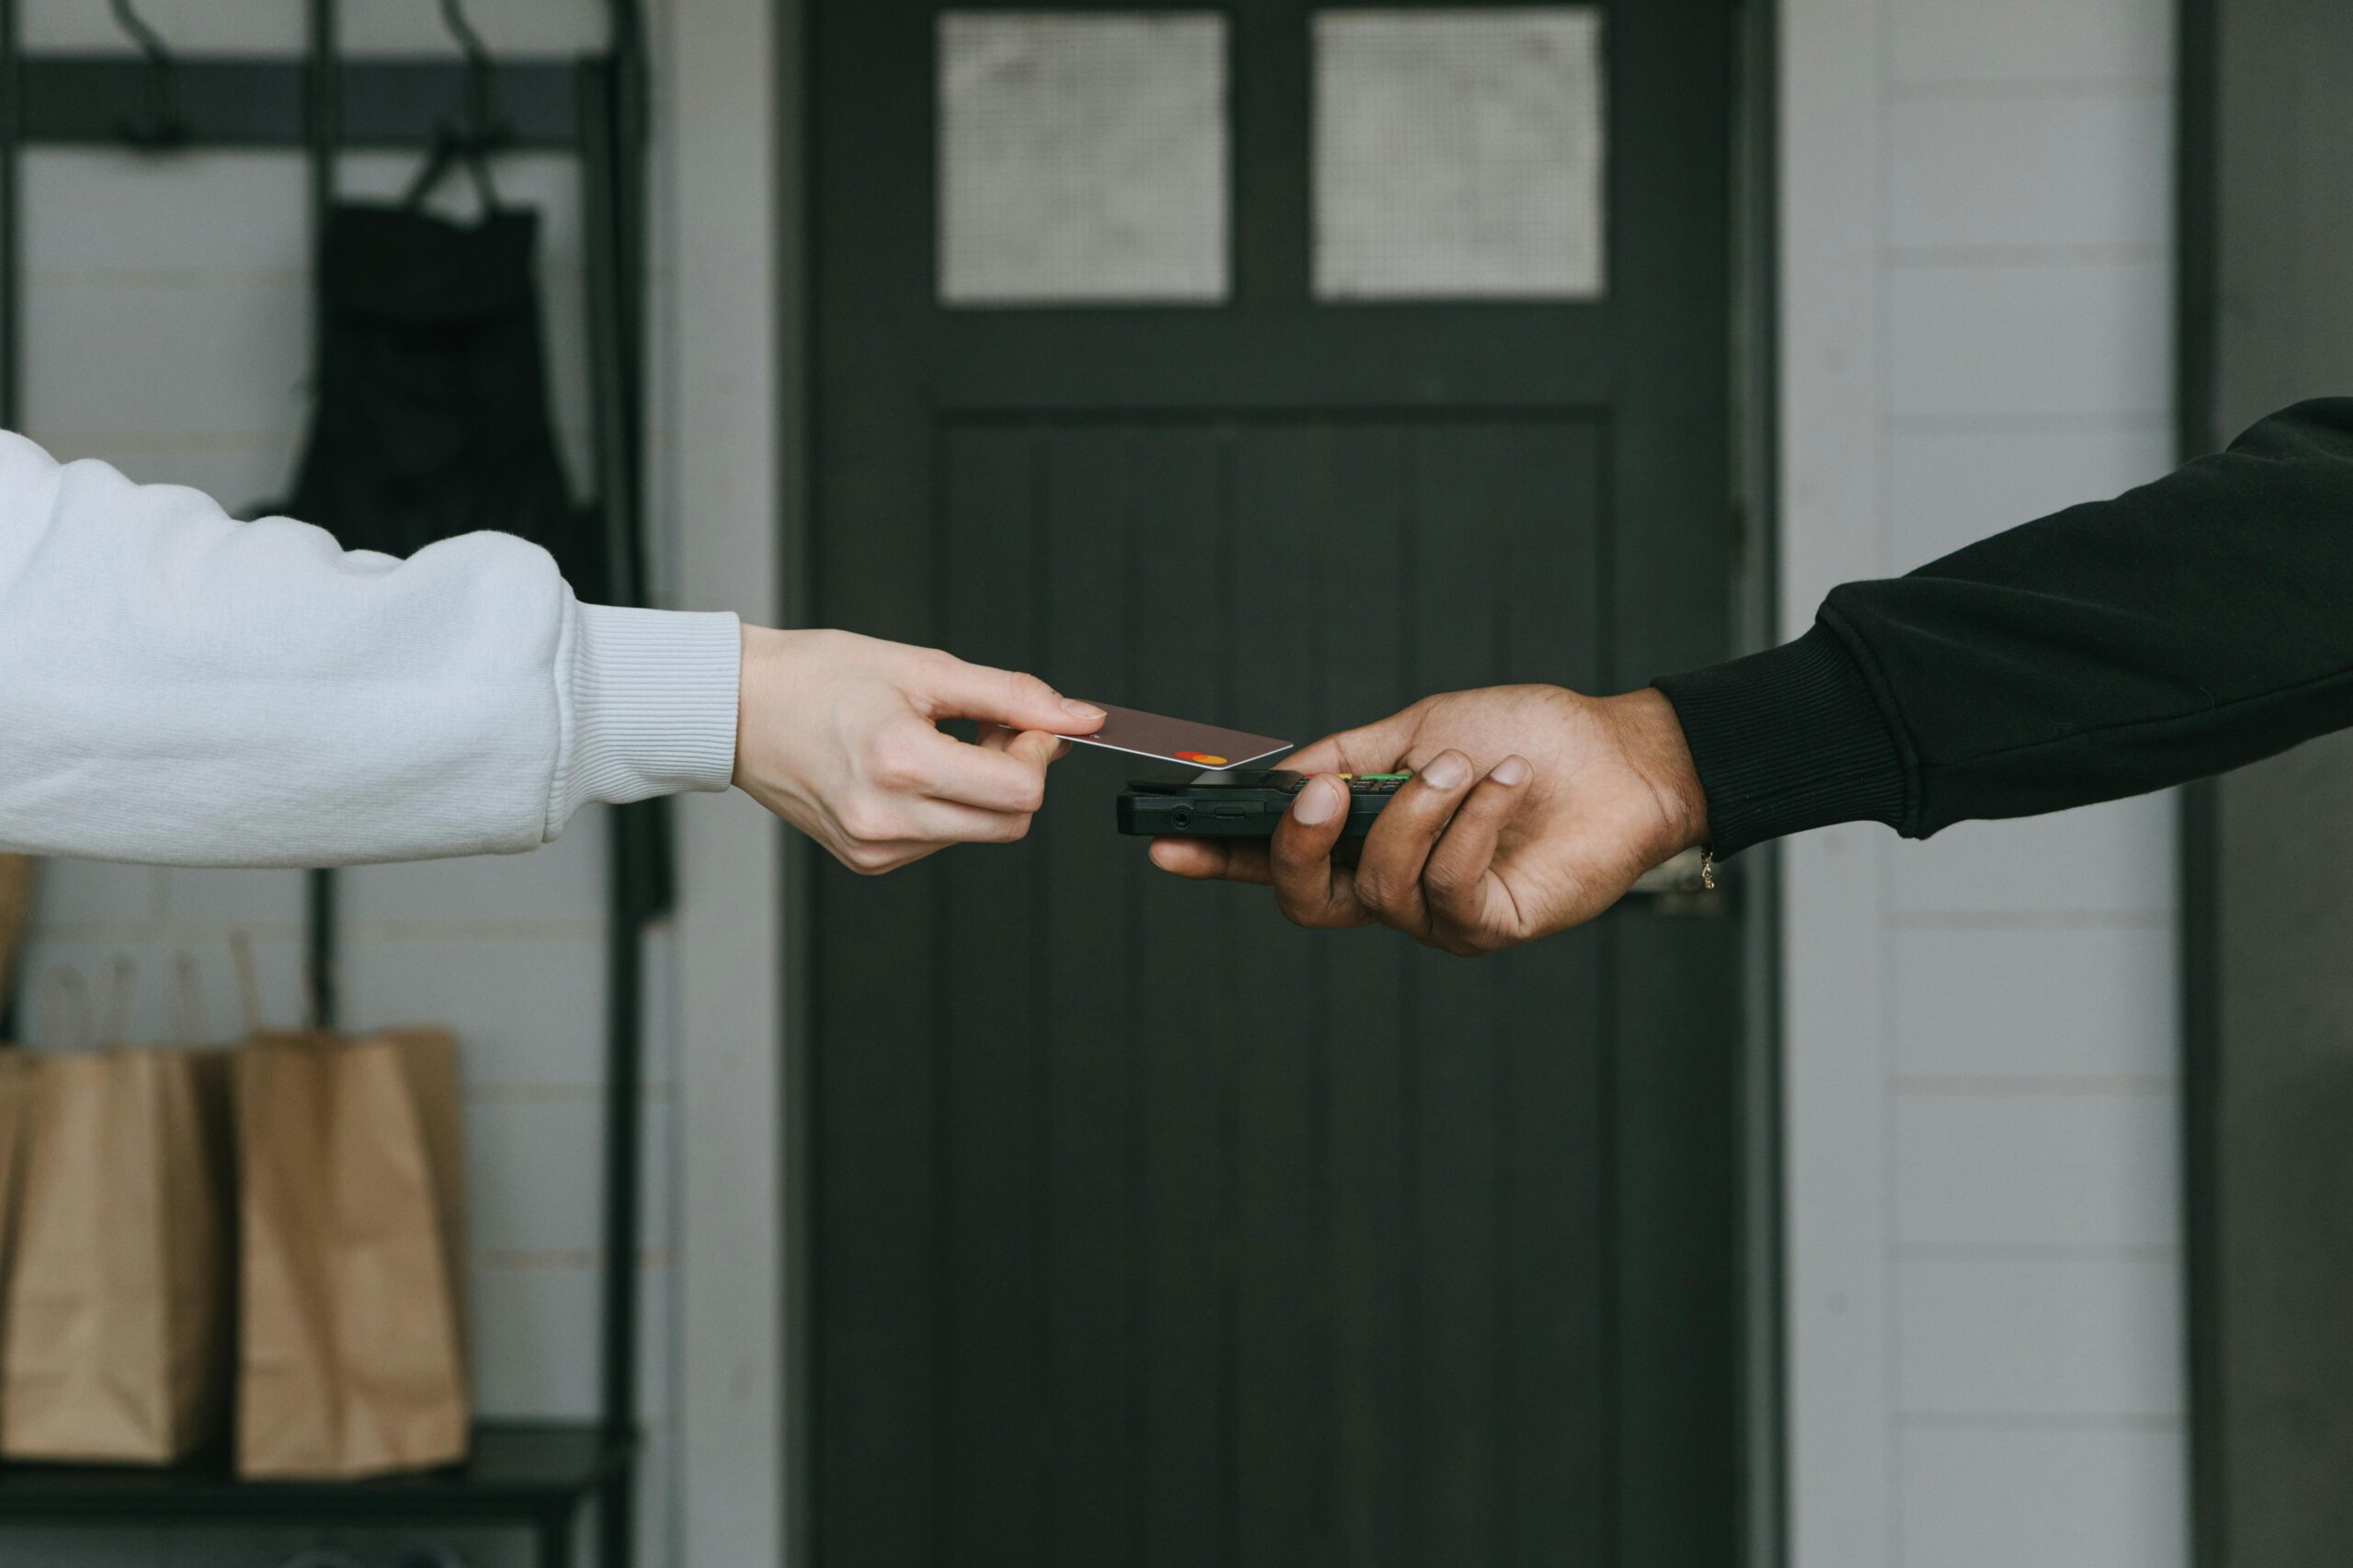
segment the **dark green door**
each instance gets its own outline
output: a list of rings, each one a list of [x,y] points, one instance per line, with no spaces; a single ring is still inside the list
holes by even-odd
[[[1738,917],[1728,899],[1699,916],[1636,900],[1581,932],[1476,964],[1430,955],[1381,931],[1314,937],[1289,928],[1263,895],[1159,879],[1111,825],[1121,763],[1083,752],[1058,767],[1046,815],[1022,847],[954,854],[875,882],[825,869],[814,893],[813,1536],[828,1566],[1723,1564],[1736,1560],[1734,1128]],[[1522,678],[1617,690],[1728,651],[1729,0],[1556,7],[953,7],[900,0],[821,0],[816,10],[817,619],[1039,672],[1067,691],[1308,738],[1440,689]]]

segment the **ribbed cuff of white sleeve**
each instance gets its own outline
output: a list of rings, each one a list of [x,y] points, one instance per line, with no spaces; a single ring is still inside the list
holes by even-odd
[[[741,653],[741,625],[733,614],[648,610],[578,605],[571,660],[571,699],[565,761],[551,794],[551,837],[582,803],[621,803],[674,792],[725,790],[731,782],[736,743]]]

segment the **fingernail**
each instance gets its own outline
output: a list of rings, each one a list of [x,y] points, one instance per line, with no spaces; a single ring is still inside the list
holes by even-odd
[[[1424,781],[1432,788],[1442,790],[1451,790],[1466,781],[1469,772],[1468,761],[1458,753],[1449,752],[1435,760],[1421,775]]]
[[[1318,825],[1333,817],[1342,803],[1336,788],[1328,778],[1319,778],[1313,780],[1296,798],[1291,811],[1295,819],[1304,825]]]
[[[1066,712],[1074,718],[1087,722],[1100,722],[1108,716],[1101,708],[1074,699],[1063,699],[1061,705]]]
[[[1527,760],[1517,756],[1507,756],[1490,775],[1496,781],[1508,787],[1516,787],[1525,782],[1530,776],[1531,768]]]

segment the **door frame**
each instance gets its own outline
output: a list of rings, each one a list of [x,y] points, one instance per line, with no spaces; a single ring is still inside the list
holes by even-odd
[[[2183,787],[2177,825],[2180,1122],[2189,1557],[2196,1568],[2221,1568],[2229,1556],[2224,1481],[2220,1207],[2221,885],[2222,781],[2206,778]],[[2176,0],[2175,391],[2177,459],[2185,462],[2212,451],[2217,439],[2219,323],[2219,158],[2221,0]]]
[[[1737,873],[1749,881],[1742,979],[1745,1024],[1740,1049],[1738,1182],[1742,1294],[1740,1366],[1745,1568],[1780,1568],[1789,1556],[1783,1171],[1781,852],[1770,844],[1743,856]],[[1779,422],[1780,0],[1736,0],[1731,199],[1733,210],[1732,470],[1738,524],[1733,567],[1733,624],[1743,653],[1782,640],[1779,545]],[[815,1153],[804,1123],[813,1042],[807,1002],[814,905],[813,855],[804,839],[787,834],[778,903],[783,983],[778,1016],[781,1254],[776,1379],[782,1506],[778,1560],[790,1568],[813,1568],[813,1230],[808,1221]],[[778,449],[783,460],[775,558],[783,624],[801,624],[815,543],[814,227],[807,208],[817,151],[809,65],[818,0],[773,0],[774,202],[775,267]],[[685,1492],[688,1513],[717,1499],[689,1473]],[[1064,0],[1067,9],[1111,9],[1092,0]],[[1200,0],[1201,9],[1224,9],[1229,0]],[[715,1547],[721,1534],[688,1531]],[[684,1159],[699,1158],[689,1138]]]
[[[1790,1560],[1790,1493],[1784,1074],[1784,856],[1778,841],[1747,851],[1738,868],[1750,885],[1742,982],[1745,1021],[1740,1062],[1738,1165],[1743,1342],[1740,1359],[1744,1568],[1783,1568]],[[1761,651],[1795,633],[1784,621],[1780,587],[1781,387],[1782,0],[1743,0],[1734,14],[1741,34],[1735,49],[1733,178],[1733,481],[1741,525],[1732,575],[1734,637],[1742,652]]]
[[[2180,1122],[2190,1562],[2202,1568],[2249,1559],[2295,1563],[2336,1560],[2338,1516],[2309,1506],[2316,1476],[2353,1450],[2353,1425],[2339,1417],[2347,1372],[2342,1336],[2311,1309],[2353,1282],[2353,1230],[2280,1200],[2313,1186],[2313,1150],[2337,1148],[2334,1132],[2280,1119],[2283,1110],[2314,1102],[2314,1044],[2340,1040],[2349,1007],[2337,960],[2347,901],[2331,890],[2317,897],[2282,897],[2290,863],[2326,857],[2328,844],[2253,832],[2250,823],[2334,818],[2347,770],[2344,736],[2320,736],[2293,754],[2184,788],[2179,833]],[[2340,392],[2348,311],[2311,264],[2333,256],[2342,235],[2290,217],[2342,211],[2341,203],[2313,188],[2310,127],[2332,106],[2308,83],[2290,80],[2274,92],[2278,63],[2310,51],[2304,11],[2222,0],[2177,0],[2176,69],[2176,456],[2186,462],[2222,449],[2251,421],[2302,398]],[[2297,1397],[2330,1410],[2331,1420],[2299,1419]],[[2257,968],[2256,953],[2276,960],[2289,976]]]

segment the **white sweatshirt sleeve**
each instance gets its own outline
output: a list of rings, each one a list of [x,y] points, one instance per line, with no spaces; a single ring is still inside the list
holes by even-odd
[[[578,805],[728,786],[734,749],[741,634],[734,616],[619,609],[577,604],[547,552],[517,538],[488,532],[437,543],[404,562],[372,552],[344,552],[324,530],[278,517],[241,525],[203,494],[176,486],[134,484],[103,462],[58,463],[22,437],[0,432],[0,850],[189,865],[308,866],[526,850],[557,835]]]

